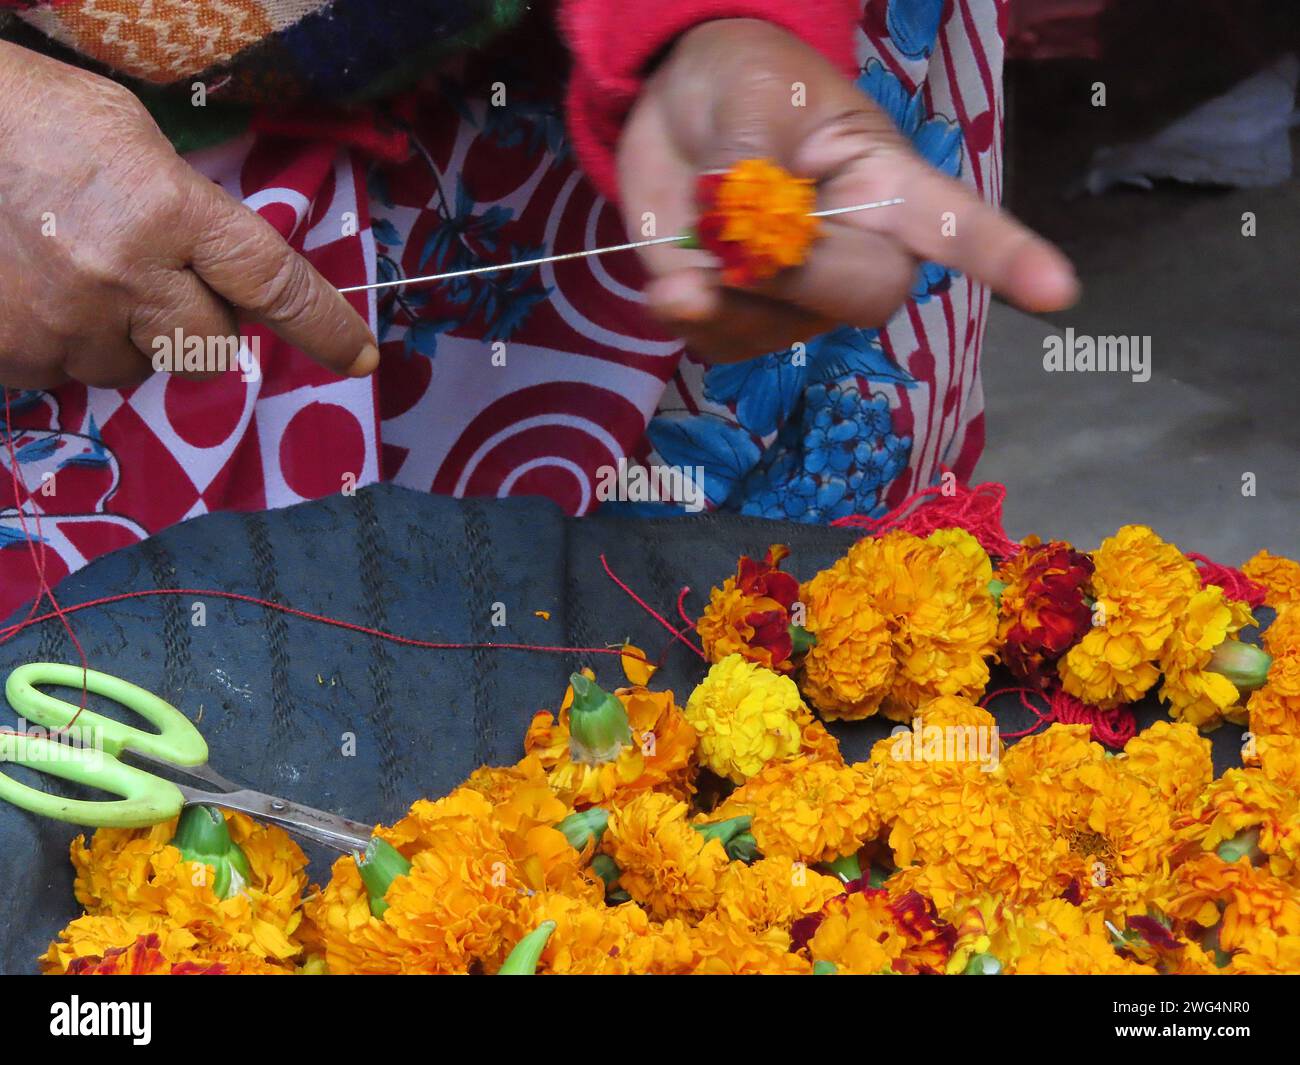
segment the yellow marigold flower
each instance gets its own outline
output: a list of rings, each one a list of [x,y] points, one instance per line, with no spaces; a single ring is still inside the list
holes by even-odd
[[[1158,663],[1165,677],[1159,696],[1169,704],[1171,716],[1200,728],[1215,728],[1226,718],[1240,721],[1245,715],[1239,706],[1240,692],[1228,677],[1209,669],[1216,648],[1253,621],[1248,604],[1227,600],[1221,588],[1212,584],[1192,596],[1163,649]]]
[[[1286,784],[1273,781],[1260,769],[1229,769],[1205,790],[1190,816],[1179,822],[1179,839],[1207,851],[1238,851],[1267,858],[1269,868],[1274,875],[1300,882],[1300,793]]]
[[[1248,578],[1263,586],[1267,590],[1266,604],[1281,613],[1290,606],[1300,602],[1300,563],[1287,558],[1270,554],[1267,550],[1261,550],[1242,567],[1242,573]]]
[[[883,616],[870,606],[868,585],[837,566],[821,572],[800,589],[807,611],[806,629],[817,639],[804,658],[800,681],[804,694],[825,716],[833,718],[859,719],[874,715],[891,686],[895,670],[891,634]]]
[[[857,851],[864,842],[877,836],[881,824],[873,803],[869,780],[855,768],[802,756],[783,762],[771,763],[735,792],[710,817],[713,822],[749,813],[753,819],[751,831],[763,856],[812,862],[830,861]]]
[[[1201,735],[1195,726],[1184,722],[1176,723],[1159,721],[1127,741],[1122,759],[1116,763],[1118,769],[1136,777],[1162,797],[1175,813],[1186,813],[1214,778],[1210,742]]]
[[[800,719],[807,712],[793,680],[749,662],[735,653],[714,664],[686,703],[685,717],[699,735],[699,761],[719,775],[741,785],[769,762],[788,758],[799,752],[801,745]]]
[[[212,891],[211,877],[182,858],[181,852],[168,843],[176,832],[176,819],[140,830],[99,829],[89,843],[80,835],[71,844],[71,858],[77,873],[75,891],[88,916],[63,931],[61,941],[51,945],[43,963],[49,971],[62,971],[75,959],[129,946],[141,935],[158,934],[169,960],[219,959],[232,971],[257,971],[282,967],[290,971],[303,948],[298,932],[302,920],[301,901],[307,882],[305,854],[280,827],[258,824],[241,813],[225,813],[228,831],[248,860],[252,878],[242,892],[222,900]]]
[[[1100,621],[1058,664],[1064,689],[1090,705],[1106,708],[1140,699],[1160,678],[1156,662],[1192,597],[1202,588],[1197,567],[1173,545],[1167,543],[1146,526],[1128,525],[1103,542],[1094,555],[1093,585],[1096,595],[1094,618]]]
[[[775,928],[786,930],[799,918],[819,911],[826,902],[843,894],[843,886],[838,879],[815,872],[800,862],[779,858],[764,858],[750,865],[734,861],[725,874],[715,912],[717,916],[734,926],[760,932]]]
[[[1256,735],[1285,735],[1300,734],[1300,643],[1275,652],[1264,686],[1252,693],[1247,702],[1250,731]],[[1300,609],[1286,614],[1300,619]]]
[[[612,810],[602,845],[620,869],[619,884],[657,920],[675,916],[697,921],[715,906],[729,861],[722,843],[716,839],[706,839],[689,824],[687,804],[671,796],[656,792],[638,794],[623,805]]]
[[[1253,867],[1245,858],[1229,863],[1210,853],[1185,862],[1175,873],[1176,896],[1166,905],[1168,915],[1213,930],[1213,941],[1219,952],[1231,956],[1228,972],[1295,972],[1291,967],[1300,957],[1300,889],[1262,869]]]
[[[563,802],[576,809],[619,802],[641,792],[655,788],[686,799],[694,792],[696,733],[674,701],[671,691],[657,692],[633,686],[614,693],[626,709],[633,740],[615,760],[597,764],[579,763],[571,758],[568,711],[562,709],[557,719],[545,710],[535,715],[524,738],[525,752],[536,755],[547,772],[552,789]]]

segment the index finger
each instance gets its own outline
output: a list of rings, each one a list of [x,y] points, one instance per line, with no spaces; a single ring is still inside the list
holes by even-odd
[[[1061,251],[1007,214],[981,200],[968,186],[938,171],[907,150],[863,156],[827,182],[822,194],[827,204],[836,205],[903,197],[905,203],[887,209],[840,216],[835,221],[890,235],[918,258],[949,266],[984,284],[1025,310],[1035,312],[1062,310],[1078,298],[1079,284],[1072,265]]]

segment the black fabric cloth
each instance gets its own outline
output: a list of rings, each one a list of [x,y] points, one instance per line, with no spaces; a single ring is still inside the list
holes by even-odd
[[[609,517],[570,519],[542,500],[456,500],[381,486],[280,511],[204,516],[99,560],[64,581],[56,591],[64,606],[126,591],[154,588],[213,588],[252,595],[404,635],[452,643],[484,641],[598,647],[630,639],[656,658],[673,638],[605,575],[599,556],[653,607],[671,620],[680,588],[689,584],[688,612],[697,616],[711,588],[733,573],[739,554],[760,555],[775,541],[793,548],[786,567],[803,580],[841,555],[857,536],[849,531],[714,514],[651,521]],[[87,609],[70,618],[92,666],[159,693],[196,721],[208,742],[212,767],[237,783],[368,822],[392,822],[417,798],[445,794],[479,765],[514,762],[522,753],[522,735],[534,711],[556,708],[572,669],[589,664],[607,688],[625,683],[617,657],[482,649],[435,651],[407,647],[236,602],[168,596]],[[0,934],[0,972],[33,972],[36,956],[77,913],[67,846],[79,829],[0,804],[0,883],[6,884],[6,920]],[[24,662],[79,660],[61,624],[54,619],[28,629],[0,648],[0,678]],[[683,702],[705,669],[698,657],[674,642],[652,684],[673,689]],[[833,727],[850,758],[861,759],[891,723],[876,720]],[[1216,765],[1237,764],[1241,730],[1225,727],[1214,736]],[[1034,723],[1013,696],[995,706],[1004,733]],[[3,767],[26,782],[60,791],[68,786],[22,769]],[[308,847],[319,879],[334,855]],[[1142,726],[1162,714],[1158,707],[1142,707]],[[348,735],[355,736],[355,755],[345,756]]]

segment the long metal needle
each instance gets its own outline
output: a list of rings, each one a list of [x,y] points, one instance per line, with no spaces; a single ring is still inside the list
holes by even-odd
[[[428,283],[496,272],[512,270],[660,245],[683,242],[692,238],[691,233],[674,236],[647,239],[599,248],[552,255],[504,264],[494,264],[431,275],[393,280],[342,288],[340,292],[349,293]],[[825,218],[905,203],[904,197],[810,212],[810,217]]]

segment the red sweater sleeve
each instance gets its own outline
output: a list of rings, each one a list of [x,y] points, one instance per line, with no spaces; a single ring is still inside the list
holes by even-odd
[[[701,23],[719,18],[756,18],[776,24],[818,50],[850,76],[857,72],[853,31],[860,14],[859,0],[661,0],[651,3],[629,0],[561,0],[560,24],[575,59],[567,99],[568,124],[578,158],[601,193],[613,200],[619,199],[614,152],[620,129],[642,86],[642,72],[649,61],[683,32]]]

